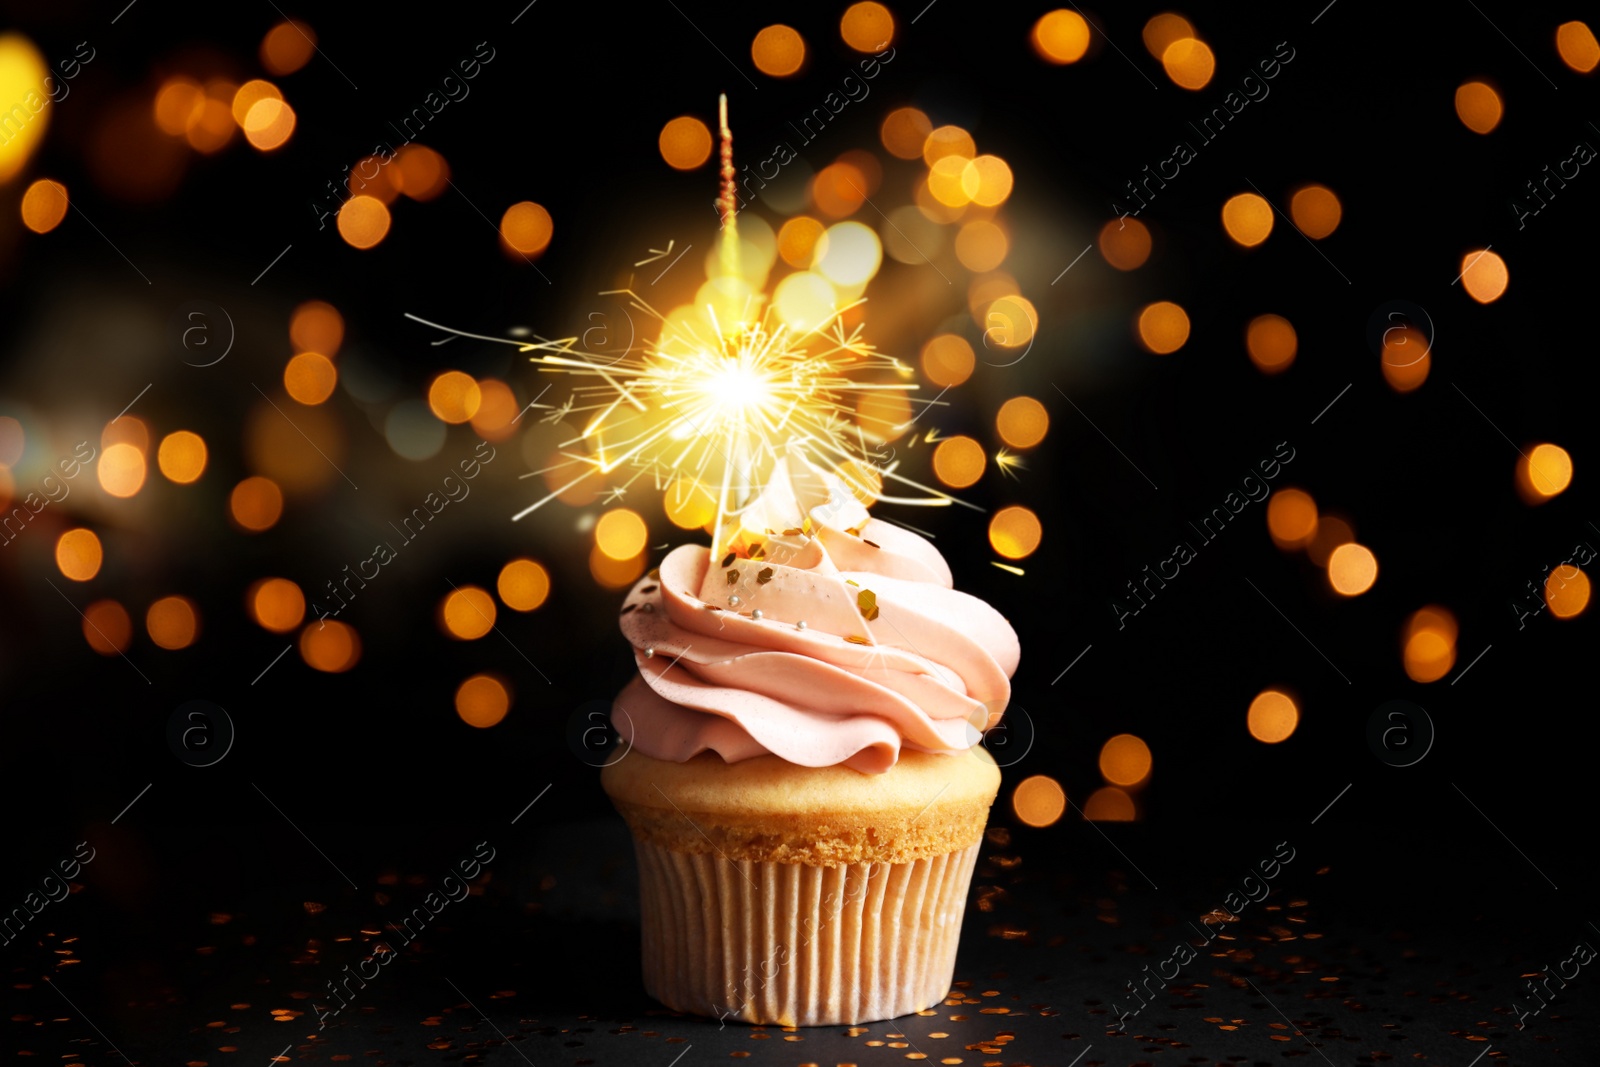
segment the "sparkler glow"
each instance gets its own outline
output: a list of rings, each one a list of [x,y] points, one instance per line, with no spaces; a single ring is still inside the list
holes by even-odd
[[[614,358],[601,358],[577,346],[578,338],[515,340],[463,333],[411,315],[407,317],[450,333],[515,345],[543,371],[586,378],[543,421],[556,422],[576,413],[589,416],[581,432],[559,445],[561,461],[524,477],[571,470],[573,478],[512,517],[517,521],[588,479],[629,472],[611,491],[616,499],[643,477],[673,493],[707,492],[717,504],[712,552],[719,555],[738,538],[737,516],[753,500],[776,462],[791,449],[838,477],[862,500],[940,506],[962,501],[896,473],[897,463],[874,449],[906,426],[874,412],[869,396],[915,392],[911,367],[866,342],[856,309],[866,302],[857,298],[803,326],[784,321],[740,273],[731,139],[724,96],[721,102],[721,237],[705,305],[680,307],[665,317],[630,289],[601,294],[627,296],[631,307],[661,321],[657,340]],[[885,479],[915,489],[917,496],[884,495]]]

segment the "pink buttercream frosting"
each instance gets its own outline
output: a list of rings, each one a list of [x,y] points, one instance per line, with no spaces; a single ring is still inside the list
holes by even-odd
[[[630,591],[622,609],[620,628],[633,647],[640,674],[617,697],[612,721],[633,747],[653,758],[681,762],[710,749],[730,763],[769,753],[802,766],[846,765],[868,774],[892,768],[902,747],[945,754],[966,751],[998,722],[1008,702],[1019,653],[1018,636],[1002,616],[984,601],[954,590],[948,564],[926,538],[870,516],[840,480],[792,454],[779,464],[760,497],[740,515],[739,550],[714,561],[706,546],[680,545]]]

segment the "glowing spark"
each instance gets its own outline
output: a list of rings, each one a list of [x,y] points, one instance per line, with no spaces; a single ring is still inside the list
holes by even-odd
[[[1021,568],[996,561],[991,561],[992,565],[1002,570],[1018,576],[1025,576],[1025,571]]]
[[[994,461],[1002,475],[1017,478],[1016,470],[1026,470],[1026,465],[1020,456],[1011,453],[1004,446],[995,454]]]

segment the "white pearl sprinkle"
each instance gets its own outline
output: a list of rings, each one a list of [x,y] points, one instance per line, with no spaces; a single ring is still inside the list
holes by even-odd
[[[764,617],[763,612],[759,609],[752,610],[752,618],[756,620],[760,620]]]
[[[729,600],[730,605],[736,607],[741,603],[741,598],[736,595],[730,597]]]
[[[654,657],[655,653],[654,648],[647,648],[644,652],[645,658],[649,659]]]
[[[645,603],[640,610],[644,613],[653,613],[654,609],[654,605],[651,603]]]
[[[801,620],[796,623],[796,628],[799,630],[805,630],[807,627],[807,623],[803,620]]]

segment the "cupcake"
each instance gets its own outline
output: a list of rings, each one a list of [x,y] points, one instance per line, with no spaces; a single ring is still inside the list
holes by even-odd
[[[914,1013],[942,1000],[950,988],[967,889],[1001,773],[979,741],[1004,712],[1019,654],[1016,633],[990,605],[953,589],[949,567],[927,539],[871,516],[841,480],[791,451],[777,466],[761,494],[718,539],[720,559],[703,546],[680,546],[631,590],[621,610],[621,629],[633,647],[639,672],[614,702],[613,721],[628,748],[602,772],[602,784],[633,832],[640,871],[644,981],[651,995],[673,1009],[725,1019],[784,1025],[854,1024]]]

